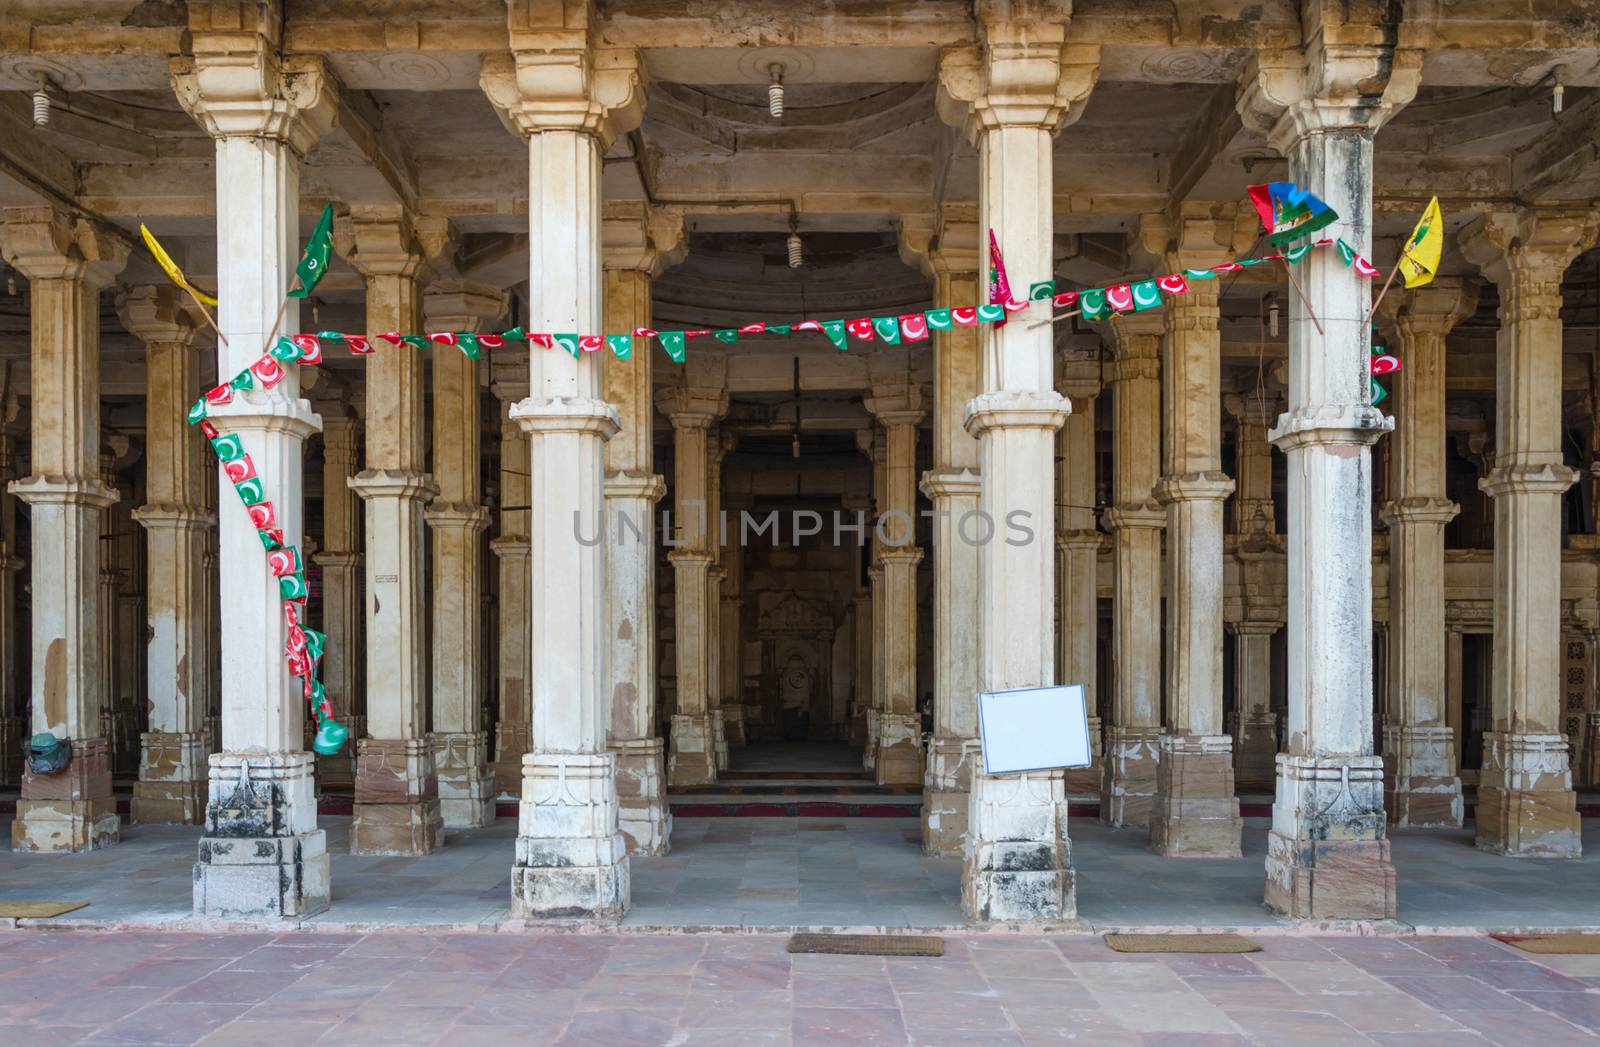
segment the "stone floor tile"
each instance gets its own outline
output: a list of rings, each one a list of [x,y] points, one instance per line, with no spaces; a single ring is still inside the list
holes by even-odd
[[[1043,1024],[1017,1022],[1018,1033],[1027,1047],[1083,1047],[1088,1044],[1097,1047],[1137,1047],[1143,1043],[1142,1037],[1118,1022],[1113,1016],[1097,1011],[1072,1011]]]
[[[633,1009],[613,1009],[579,1014],[574,1017],[563,1036],[555,1042],[555,1047],[666,1047],[674,1042],[676,1034],[672,1020],[659,1014]]]
[[[789,1028],[757,1030],[735,1030],[716,1028],[694,1028],[679,1030],[671,1041],[671,1047],[792,1047],[792,1035]]]
[[[1486,937],[1433,936],[1407,939],[1407,944],[1433,958],[1448,962],[1459,961],[1495,963],[1530,959],[1529,955],[1494,939]]]
[[[323,1021],[344,1020],[378,994],[379,990],[370,986],[356,985],[307,986],[297,983],[276,993],[249,1009],[241,1020],[250,1021]]]
[[[333,1027],[333,1023],[301,1022],[236,1022],[221,1026],[196,1042],[204,1047],[287,1047],[312,1043]]]
[[[465,1008],[429,1006],[403,1007],[380,1005],[374,1002],[357,1009],[317,1041],[318,1045],[383,1045],[387,1047],[420,1047],[434,1043],[449,1030],[463,1012]]]
[[[1554,991],[1582,991],[1588,987],[1584,981],[1561,973],[1541,964],[1514,960],[1510,962],[1450,961],[1451,970],[1502,990],[1516,989]]]
[[[1096,990],[1092,993],[1103,1011],[1115,1015],[1124,1026],[1139,1033],[1174,1032],[1235,1033],[1236,1029],[1224,1013],[1195,992],[1171,993],[1152,993]]]
[[[246,1005],[217,1003],[201,1004],[182,1004],[155,1002],[103,1028],[83,1041],[89,1044],[146,1045],[186,1045],[195,1043],[212,1031],[237,1018],[246,1011]]]
[[[1020,1033],[1008,1030],[971,1031],[944,1031],[911,1029],[908,1034],[910,1047],[1027,1047]]]
[[[787,988],[792,973],[788,959],[778,960],[702,960],[695,968],[692,986],[696,991],[717,990],[746,990]]]
[[[792,1041],[795,1047],[905,1047],[907,1036],[900,1010],[887,1008],[859,1008],[850,1010],[795,1006],[792,1019]]]
[[[1493,1042],[1519,1045],[1524,1044],[1536,1044],[1540,1047],[1593,1047],[1600,1041],[1593,1032],[1578,1027],[1561,1017],[1540,1011],[1518,1012],[1490,1011],[1465,1011],[1453,1015],[1463,1026],[1478,1032]]]
[[[1142,1042],[1150,1047],[1255,1047],[1256,1041],[1242,1035],[1228,1034],[1155,1031],[1141,1034]]]
[[[1522,1010],[1524,1004],[1476,979],[1460,975],[1441,976],[1396,976],[1384,978],[1388,983],[1434,1008],[1443,1011],[1476,1010]]]
[[[787,1028],[791,1025],[792,1005],[790,996],[764,993],[747,994],[734,992],[692,993],[684,1000],[677,1023],[683,1028],[731,1028],[751,1030]]]
[[[1523,990],[1511,990],[1510,995],[1523,1002],[1551,1013],[1585,1029],[1600,1030],[1600,993],[1590,992],[1546,992]]]
[[[28,1025],[0,1025],[0,1047],[38,1047],[42,1044],[52,1047],[62,1047],[79,1043],[98,1030],[99,1026],[59,1025],[42,1026]]]
[[[27,1014],[27,1020],[39,1025],[109,1025],[152,1003],[155,998],[165,995],[164,991],[138,987],[94,988],[74,988],[52,999],[47,997],[37,1001]]]
[[[1467,1030],[1451,1032],[1445,1041],[1436,1033],[1368,1033],[1368,1037],[1371,1041],[1384,1047],[1438,1047],[1443,1042],[1453,1046],[1458,1044],[1468,1047],[1478,1044],[1486,1044],[1492,1042],[1476,1032]]]
[[[1327,1012],[1299,1011],[1276,1008],[1254,1008],[1240,1007],[1226,1009],[1227,1017],[1244,1033],[1268,1044],[1291,1043],[1306,1047],[1319,1044],[1338,1045],[1358,1041],[1362,1038],[1352,1027]]]
[[[257,1003],[294,984],[303,976],[295,972],[249,972],[213,971],[165,997],[166,1002],[185,1003],[226,1002],[244,1004]]]

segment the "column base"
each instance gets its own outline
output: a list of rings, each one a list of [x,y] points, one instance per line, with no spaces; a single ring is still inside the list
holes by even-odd
[[[444,829],[431,747],[425,739],[366,739],[358,741],[354,808],[350,831],[350,853],[360,855],[426,855],[443,846]]]
[[[316,827],[316,804],[312,786],[312,753],[239,753],[213,754],[209,760],[209,795],[204,832],[193,874],[193,907],[196,916],[243,919],[262,918],[302,918],[328,909],[331,883],[325,833]]]
[[[1064,777],[1069,798],[1098,801],[1100,792],[1104,761],[1102,753],[1102,722],[1100,717],[1090,715],[1088,719],[1088,728],[1091,762],[1087,767],[1065,769]]]
[[[531,747],[531,734],[529,724],[521,721],[501,720],[496,724],[496,757],[491,767],[497,799],[516,800],[521,794],[522,760]]]
[[[920,717],[914,714],[884,712],[877,716],[877,734],[874,741],[877,750],[874,759],[876,782],[881,785],[920,785],[924,779],[923,753],[921,744]]]
[[[523,791],[511,888],[512,915],[527,918],[574,916],[619,918],[628,907],[630,884],[625,842],[618,828],[618,805],[615,784],[615,758],[610,754],[570,754],[534,752],[524,758]]]
[[[1564,735],[1486,732],[1475,815],[1477,848],[1511,857],[1578,858],[1582,851],[1580,822],[1568,762],[1568,744]]]
[[[1109,826],[1121,828],[1148,828],[1155,794],[1162,730],[1158,727],[1125,727],[1112,725],[1106,733],[1104,770],[1102,774],[1100,820]]]
[[[1241,857],[1242,820],[1235,790],[1231,736],[1166,735],[1161,738],[1159,764],[1150,825],[1152,850],[1165,857]]]
[[[962,882],[963,907],[969,918],[981,921],[1033,923],[1075,919],[1075,875],[1070,864],[1070,843],[1067,830],[1067,802],[1061,770],[988,777],[976,769],[982,753],[976,741],[964,745],[965,757],[973,766],[969,820],[965,846]]]
[[[720,706],[712,710],[711,718],[714,735],[714,746],[715,766],[718,771],[726,770],[729,765],[728,746],[725,723],[725,716]]]
[[[619,806],[619,825],[630,856],[660,856],[670,852],[671,816],[665,789],[665,745],[659,737],[646,739],[614,741],[610,747],[616,761],[616,788]]]
[[[671,722],[671,744],[668,762],[668,781],[671,786],[684,786],[714,784],[717,779],[715,724],[711,716],[673,715]]]
[[[353,795],[354,789],[356,762],[355,753],[360,740],[366,736],[366,716],[339,716],[335,715],[337,719],[346,726],[349,732],[347,744],[335,755],[315,754],[315,770],[318,792],[324,794]]]
[[[146,732],[140,735],[141,754],[139,780],[135,783],[130,808],[130,822],[136,824],[199,824],[204,820],[206,795],[204,740],[198,732]]]
[[[956,736],[934,736],[929,749],[923,795],[922,840],[923,853],[930,856],[957,856],[962,854],[969,815],[973,763],[966,758],[964,747],[972,740]]]
[[[1277,716],[1274,712],[1236,712],[1233,717],[1234,759],[1235,780],[1237,787],[1251,789],[1268,789],[1274,787],[1276,756],[1278,751],[1277,728]]]
[[[1382,807],[1382,765],[1380,757],[1315,758],[1280,754],[1277,758],[1276,796],[1265,868],[1264,902],[1269,909],[1301,920],[1392,920],[1396,914],[1396,875],[1384,834],[1386,821]]]
[[[478,828],[491,825],[496,818],[494,780],[484,759],[487,738],[483,732],[435,732],[429,735],[432,745],[440,813],[444,828]]]
[[[725,743],[730,746],[743,746],[747,744],[747,740],[744,719],[744,708],[742,704],[735,703],[721,705]]]
[[[56,775],[35,775],[24,766],[20,794],[11,828],[12,850],[45,853],[76,853],[111,846],[120,840],[120,821],[112,793],[111,754],[104,738],[73,739],[69,765]]]
[[[1391,825],[1400,827],[1459,828],[1463,825],[1463,802],[1461,781],[1457,775],[1454,730],[1440,726],[1384,726],[1383,733],[1383,755],[1385,767],[1384,805]]]
[[[850,745],[864,747],[869,736],[867,730],[867,710],[864,706],[853,703],[848,721],[846,739]]]

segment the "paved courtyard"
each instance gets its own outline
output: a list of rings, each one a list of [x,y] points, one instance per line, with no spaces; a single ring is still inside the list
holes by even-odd
[[[0,930],[0,1044],[237,1044],[554,1045],[558,1047],[905,1047],[1206,1044],[1594,1044],[1600,1023],[1600,956],[1531,958],[1483,937],[1382,939],[1263,935],[1261,954],[1217,956],[1133,956],[1112,952],[1095,936],[953,937],[939,959],[787,955],[782,935],[416,934],[92,932]]]
[[[849,928],[961,930],[966,924],[960,909],[960,861],[922,857],[916,819],[680,818],[675,821],[671,855],[631,861],[632,904],[622,930]],[[1399,923],[1387,931],[1503,931],[1600,927],[1600,821],[1585,819],[1585,858],[1573,861],[1513,860],[1476,851],[1470,831],[1398,831],[1391,835],[1399,885]],[[1166,860],[1148,851],[1146,833],[1110,830],[1089,817],[1070,823],[1082,929],[1290,929],[1292,924],[1260,906],[1267,819],[1246,819],[1244,858],[1217,860]],[[373,930],[422,926],[456,930],[493,929],[509,924],[509,878],[516,820],[502,817],[489,829],[449,832],[445,849],[425,857],[357,857],[347,852],[348,817],[323,817],[329,835],[334,889],[333,907],[308,922],[330,930]],[[86,900],[90,906],[52,922],[57,925],[191,927],[191,873],[198,835],[197,828],[125,826],[122,844],[77,856],[0,853],[0,900]]]

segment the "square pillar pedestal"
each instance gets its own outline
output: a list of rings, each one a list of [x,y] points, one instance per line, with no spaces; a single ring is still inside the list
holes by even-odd
[[[717,737],[714,720],[710,715],[696,716],[679,714],[671,718],[671,746],[668,764],[669,781],[672,785],[681,786],[713,784],[717,779],[716,744]]]
[[[364,739],[358,741],[354,812],[350,830],[350,850],[355,855],[425,855],[443,846],[444,828],[432,750],[427,739]]]
[[[571,754],[535,752],[524,757],[523,789],[512,879],[512,915],[525,918],[561,917],[620,918],[629,898],[629,871],[623,834],[617,830],[619,814],[615,785],[615,758],[611,753]]]
[[[1125,727],[1113,725],[1105,730],[1105,748],[1100,817],[1101,821],[1116,828],[1148,828],[1157,785],[1162,730],[1158,727]]]
[[[616,760],[616,786],[619,808],[619,827],[626,841],[629,856],[658,856],[670,852],[671,815],[666,796],[665,745],[659,738],[614,741],[609,748]]]
[[[312,753],[301,752],[245,754],[229,752],[209,756],[209,802],[193,880],[193,908],[197,916],[239,919],[306,917],[328,909],[330,893],[330,874],[325,832],[317,828]]]
[[[1568,744],[1565,736],[1486,732],[1475,815],[1477,848],[1490,852],[1514,857],[1573,858],[1581,857],[1581,828],[1569,765]]]
[[[61,772],[51,775],[36,775],[24,766],[21,791],[11,829],[12,849],[17,851],[74,853],[113,845],[119,841],[120,822],[112,792],[109,744],[104,738],[73,739],[70,763]]]
[[[1268,838],[1264,900],[1268,908],[1298,919],[1394,919],[1396,914],[1396,875],[1385,833],[1382,759],[1376,755],[1321,759],[1279,753],[1272,829]]]
[[[141,736],[141,763],[140,778],[135,784],[130,809],[130,821],[137,824],[198,824],[203,820],[206,803],[206,780],[200,775],[208,756],[204,740],[199,733],[145,732]]]
[[[1069,920],[1076,917],[1074,872],[1071,867],[1064,779],[1060,770],[989,776],[978,771],[982,758],[980,742],[965,743],[963,757],[973,767],[968,827],[964,852],[963,907],[976,920],[999,922],[1028,922]]]
[[[960,856],[963,852],[971,799],[972,765],[968,758],[966,747],[976,739],[934,736],[928,755],[923,795],[923,853],[930,856]]]
[[[1150,820],[1152,850],[1169,857],[1241,857],[1241,820],[1235,786],[1231,737],[1171,734],[1161,737],[1156,793]]]
[[[484,757],[488,737],[482,732],[433,732],[430,736],[433,750],[439,810],[445,828],[475,828],[491,825],[496,817],[494,776]]]

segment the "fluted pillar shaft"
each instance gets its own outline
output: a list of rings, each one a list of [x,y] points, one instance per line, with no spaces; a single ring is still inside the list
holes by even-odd
[[[512,800],[521,795],[523,758],[531,749],[532,683],[530,620],[533,595],[530,570],[529,511],[529,444],[517,422],[509,417],[509,407],[523,397],[520,391],[495,386],[494,392],[501,403],[498,535],[488,543],[497,563],[497,597],[495,607],[497,638],[496,692],[499,718],[495,727],[495,754],[492,769],[497,797]]]
[[[710,546],[713,524],[709,514],[709,453],[710,429],[714,416],[707,411],[672,411],[675,471],[673,512],[677,546],[667,555],[674,571],[674,647],[677,664],[677,708],[672,718],[668,778],[672,785],[704,784],[716,781],[716,733],[711,704],[708,630],[710,613],[710,572],[714,559]]]
[[[917,568],[923,553],[915,544],[915,473],[918,426],[923,414],[914,390],[887,392],[876,388],[865,406],[875,415],[884,435],[884,489],[877,529],[883,546],[878,557],[883,569],[882,595],[884,608],[882,643],[884,692],[878,704],[874,767],[879,784],[920,784],[924,778],[920,719],[916,704]]]
[[[1234,744],[1235,779],[1240,786],[1256,789],[1270,788],[1275,777],[1278,746],[1277,716],[1272,707],[1272,637],[1283,627],[1282,578],[1284,541],[1276,532],[1275,508],[1272,496],[1273,448],[1267,433],[1280,412],[1277,398],[1258,391],[1225,397],[1226,406],[1237,422],[1235,445],[1237,488],[1234,505],[1235,555],[1242,581],[1244,618],[1230,625],[1234,647],[1235,712],[1231,728]]]
[[[361,514],[358,500],[348,483],[358,470],[360,458],[360,424],[344,405],[332,404],[323,409],[323,524],[322,547],[313,558],[322,571],[323,628],[327,637],[321,675],[336,719],[348,728],[351,740],[340,753],[317,756],[317,773],[322,790],[352,794],[355,782],[355,749],[366,733],[365,696],[362,680],[365,664],[363,636],[365,620],[362,604]]]
[[[1097,676],[1098,616],[1098,561],[1101,539],[1096,520],[1096,402],[1102,385],[1099,346],[1090,349],[1075,349],[1065,352],[1057,387],[1072,402],[1072,411],[1062,429],[1060,441],[1062,466],[1056,471],[1059,490],[1056,541],[1060,591],[1057,636],[1058,679],[1063,683],[1083,686],[1088,721],[1091,763],[1086,767],[1066,771],[1068,793],[1098,799],[1104,766],[1101,718],[1098,714]]]

